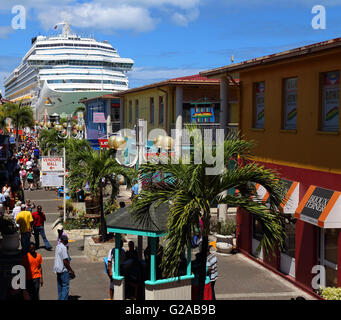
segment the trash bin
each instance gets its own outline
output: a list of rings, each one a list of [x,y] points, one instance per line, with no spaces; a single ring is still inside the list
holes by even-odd
[[[83,189],[81,189],[77,191],[76,194],[77,198],[77,202],[85,202],[85,193]]]

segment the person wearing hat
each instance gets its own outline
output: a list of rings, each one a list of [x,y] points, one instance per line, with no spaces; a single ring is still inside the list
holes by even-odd
[[[69,291],[69,287],[70,275],[73,279],[76,276],[70,265],[70,259],[66,245],[68,244],[68,239],[66,235],[61,235],[60,239],[60,243],[57,244],[55,252],[55,257],[53,270],[57,275],[58,300],[68,300]]]

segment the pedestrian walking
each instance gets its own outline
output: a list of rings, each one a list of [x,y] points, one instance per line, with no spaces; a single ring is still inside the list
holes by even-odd
[[[6,182],[2,189],[2,194],[3,194],[5,198],[5,202],[3,204],[6,209],[8,214],[9,214],[10,206],[10,198],[11,188]]]
[[[115,259],[115,248],[113,248],[108,251],[108,263],[107,270],[110,281],[109,288],[109,292],[110,300],[114,300],[114,283],[112,271],[114,267]],[[120,244],[121,249],[120,252],[120,264],[122,264],[125,260],[125,251],[123,247],[123,242],[121,239]]]
[[[26,169],[25,171],[24,167],[23,165],[19,173],[20,174],[20,178],[22,185],[22,189],[25,190],[25,187],[27,174]]]
[[[138,195],[138,193],[139,187],[137,181],[132,187],[131,199],[132,201],[134,197]]]
[[[17,201],[13,210],[12,213],[14,221],[16,221],[16,218],[18,214],[21,210],[22,201],[21,203],[21,201]],[[19,226],[18,224],[17,226]]]
[[[68,254],[67,246],[68,240],[66,236],[62,235],[60,239],[60,243],[56,247],[55,254],[55,258],[53,270],[57,275],[58,299],[59,300],[68,300],[69,291],[69,287],[70,275],[73,279],[76,276],[70,265],[70,258]]]
[[[40,189],[39,188],[40,175],[40,171],[37,165],[35,165],[32,170],[33,174],[33,185],[36,190]]]
[[[32,168],[30,168],[27,174],[27,181],[29,185],[29,190],[32,191],[33,191],[33,186],[34,178]]]
[[[217,260],[216,255],[214,252],[210,252],[210,250],[212,247],[213,246],[208,246],[207,253],[207,272],[210,278],[211,287],[212,293],[212,300],[216,300],[215,293],[215,284],[218,277]]]
[[[39,205],[37,207],[37,211],[36,211],[32,213],[33,221],[33,228],[36,248],[39,249],[40,240],[39,242],[40,235],[42,236],[45,246],[46,250],[51,251],[52,247],[49,242],[45,234],[44,225],[45,220],[46,222],[46,217],[43,211],[42,212],[42,207],[43,206]]]
[[[29,247],[29,251],[24,257],[22,263],[25,268],[26,272],[26,278],[27,290],[32,300],[40,300],[39,290],[43,285],[43,273],[42,266],[43,260],[41,255],[34,250],[36,250],[35,243],[31,242]]]
[[[16,217],[16,221],[19,226],[20,233],[21,237],[21,245],[23,254],[26,254],[29,250],[30,242],[30,238],[32,230],[32,226],[33,220],[31,212],[26,210],[26,205],[22,203],[21,210],[17,215]]]

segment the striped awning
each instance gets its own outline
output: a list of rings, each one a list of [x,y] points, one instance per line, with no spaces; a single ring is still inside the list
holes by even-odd
[[[298,207],[299,201],[299,184],[298,182],[281,179],[284,183],[284,187],[286,191],[285,194],[286,202],[281,204],[281,208],[283,213],[286,214],[295,214],[296,208]],[[255,185],[257,193],[257,196],[262,202],[267,203],[269,199],[269,193],[262,185],[258,184]]]
[[[341,228],[341,192],[339,192],[314,186],[310,186],[303,198],[299,204],[297,209],[295,213],[295,217],[301,220],[323,228]]]

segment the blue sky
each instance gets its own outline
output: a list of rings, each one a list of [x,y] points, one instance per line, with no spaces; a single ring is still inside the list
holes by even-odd
[[[135,87],[175,77],[191,75],[201,71],[230,64],[232,54],[237,62],[341,36],[340,18],[341,14],[341,0],[185,0],[60,0],[56,1],[40,0],[0,0],[0,89],[2,89],[2,80],[20,63],[21,59],[30,47],[31,38],[39,34],[50,35],[57,33],[53,29],[54,25],[66,18],[71,22],[73,31],[84,36],[94,33],[96,40],[108,40],[118,51],[121,56],[132,58],[135,62],[133,71],[129,73],[130,87]],[[13,30],[10,23],[15,15],[10,12],[15,4],[22,4],[26,10],[26,30]],[[324,5],[326,9],[326,30],[314,30],[311,25],[313,17],[312,11],[313,5]]]

